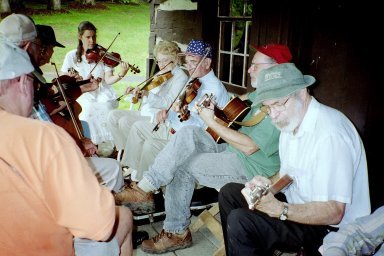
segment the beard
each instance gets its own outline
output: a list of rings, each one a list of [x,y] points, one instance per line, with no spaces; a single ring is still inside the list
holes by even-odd
[[[253,78],[251,78],[251,85],[253,88],[257,88],[257,77]]]
[[[293,97],[292,102],[292,114],[290,118],[289,119],[287,115],[284,115],[282,119],[278,120],[279,119],[273,120],[272,119],[272,123],[282,132],[286,132],[289,133],[294,132],[296,128],[300,125],[301,121],[301,111],[303,107],[303,102]]]

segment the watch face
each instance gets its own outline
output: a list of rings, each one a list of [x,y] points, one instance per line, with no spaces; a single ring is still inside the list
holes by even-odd
[[[288,206],[285,202],[284,204],[284,208],[283,211],[279,217],[280,220],[285,221],[288,217],[287,218],[288,210]]]

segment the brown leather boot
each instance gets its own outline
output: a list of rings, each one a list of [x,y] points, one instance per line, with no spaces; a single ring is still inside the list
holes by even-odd
[[[158,254],[173,251],[180,249],[186,248],[192,246],[192,238],[191,233],[189,229],[187,229],[184,234],[179,235],[179,234],[172,233],[166,232],[162,229],[161,233],[149,240],[142,241],[141,249],[145,252],[154,254]]]
[[[146,193],[138,187],[136,182],[131,182],[124,190],[118,193],[114,194],[115,200],[116,205],[124,205],[131,209],[133,213],[138,214],[143,214],[150,213],[155,211],[155,206],[152,192]]]

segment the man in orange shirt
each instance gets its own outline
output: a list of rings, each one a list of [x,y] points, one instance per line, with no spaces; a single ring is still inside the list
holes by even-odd
[[[100,186],[97,180],[76,144],[64,130],[56,125],[27,118],[31,112],[33,104],[35,77],[31,75],[34,69],[26,52],[3,38],[0,38],[0,113],[0,201],[3,207],[0,213],[0,255],[75,255],[73,243],[74,236],[97,241],[106,241],[110,244],[118,244],[117,251],[107,252],[103,255],[132,255],[132,215],[128,208],[122,207],[115,207],[113,196],[107,188]]]

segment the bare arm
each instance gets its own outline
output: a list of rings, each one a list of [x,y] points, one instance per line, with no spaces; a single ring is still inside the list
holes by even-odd
[[[303,224],[316,225],[333,225],[339,223],[344,215],[345,207],[345,203],[341,203],[336,201],[319,202],[310,202],[302,204],[288,204],[288,220]],[[271,217],[278,218],[283,211],[284,206],[282,202],[275,198],[272,193],[269,193],[262,197],[256,207],[256,209],[265,213]],[[271,184],[271,181],[265,177],[260,176],[256,176],[244,185],[253,190],[257,186],[263,186],[266,184]]]
[[[214,114],[212,110],[213,106],[212,104],[207,108],[203,108],[199,110],[199,114],[202,120],[219,136],[228,143],[242,152],[247,155],[250,155],[256,152],[259,148],[257,144],[248,136],[225,126],[220,124],[214,120]]]
[[[127,63],[122,61],[120,64],[120,73],[117,73],[115,76],[112,71],[112,70],[105,73],[104,78],[106,83],[111,85],[119,81],[127,74],[128,70],[128,65]]]
[[[288,204],[288,220],[293,221],[299,223],[313,225],[333,225],[337,224],[341,221],[344,214],[345,208],[345,204],[335,201],[328,201],[326,202],[311,202],[303,204]],[[278,218],[283,210],[283,202],[279,201],[272,194],[268,194],[262,198],[256,208],[272,217]]]

